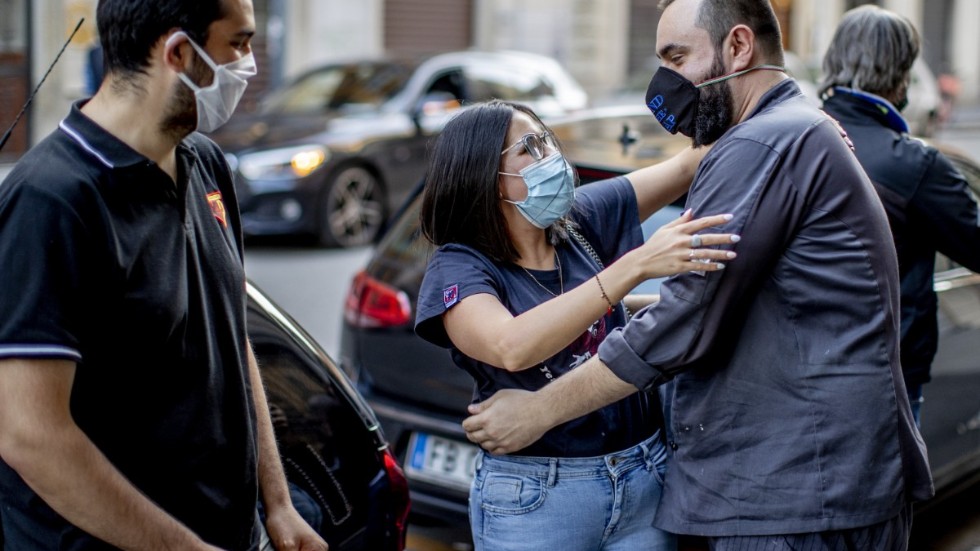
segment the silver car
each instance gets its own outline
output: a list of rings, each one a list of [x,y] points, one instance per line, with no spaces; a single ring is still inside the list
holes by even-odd
[[[553,59],[529,53],[464,51],[437,55],[424,60],[364,59],[322,66],[304,73],[268,97],[258,113],[237,116],[212,136],[225,151],[235,174],[244,230],[247,236],[309,234],[325,246],[355,246],[370,243],[395,207],[401,204],[414,184],[424,175],[428,142],[456,111],[471,103],[495,98],[525,103],[544,117],[563,115],[585,107],[588,98],[579,84]]]

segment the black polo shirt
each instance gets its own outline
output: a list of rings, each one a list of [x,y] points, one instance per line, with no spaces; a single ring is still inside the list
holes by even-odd
[[[257,492],[255,419],[247,368],[243,255],[240,220],[231,176],[219,148],[198,133],[187,137],[177,148],[178,184],[154,163],[125,145],[80,112],[78,103],[56,130],[24,156],[0,188],[0,358],[58,358],[77,362],[70,407],[76,423],[119,470],[142,492],[209,542],[226,549],[249,549],[252,541]],[[46,506],[11,468],[0,460],[0,512],[7,547],[14,549],[103,549],[105,545],[72,526]]]

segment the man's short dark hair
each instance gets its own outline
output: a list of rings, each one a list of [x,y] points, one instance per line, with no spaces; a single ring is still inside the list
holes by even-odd
[[[104,71],[129,79],[145,71],[148,66],[152,48],[162,36],[174,29],[183,29],[192,40],[202,45],[206,42],[209,25],[224,16],[222,0],[99,0],[97,11],[97,24],[103,51]]]
[[[896,13],[871,5],[866,5],[846,12],[837,28],[823,60],[823,79],[820,86],[821,95],[834,86],[852,88],[878,95],[890,100],[906,86],[914,62],[919,53],[920,37],[910,20]]]
[[[717,53],[721,50],[724,40],[735,25],[745,25],[752,30],[756,38],[756,43],[768,64],[784,65],[781,30],[777,18],[769,0],[702,0],[697,18],[697,27],[707,30]],[[661,0],[659,7],[663,11],[676,0]]]

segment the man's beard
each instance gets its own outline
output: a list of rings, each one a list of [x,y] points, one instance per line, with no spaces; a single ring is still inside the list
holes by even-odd
[[[195,94],[181,79],[175,82],[171,101],[167,106],[160,128],[161,132],[172,137],[178,142],[196,129],[198,124],[196,99]],[[204,88],[209,82],[208,76],[211,70],[199,57],[195,56],[191,69],[187,74],[191,81]]]
[[[729,80],[706,86],[700,89],[698,105],[695,121],[695,131],[692,144],[696,147],[714,143],[731,127],[734,109],[734,102]],[[700,80],[704,81],[720,77],[726,73],[722,60],[717,57],[710,70],[709,75]]]

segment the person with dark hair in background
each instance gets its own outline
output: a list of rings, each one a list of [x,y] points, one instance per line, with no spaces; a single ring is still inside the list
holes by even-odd
[[[690,212],[663,227],[643,244],[640,222],[684,193],[704,152],[690,148],[668,161],[613,179],[575,188],[575,174],[548,128],[527,107],[499,101],[469,107],[451,120],[438,137],[430,159],[420,215],[422,234],[439,247],[428,265],[419,294],[415,331],[424,339],[452,350],[453,361],[475,379],[474,399],[485,400],[500,388],[538,389],[564,376],[589,358],[612,328],[624,325],[627,314],[620,302],[642,280],[691,270],[716,271],[735,256],[733,252],[690,246],[693,233],[728,220],[723,214],[692,221]],[[470,495],[470,522],[476,551],[599,550],[675,550],[675,537],[651,526],[652,514],[659,502],[666,457],[660,401],[655,394],[637,394],[551,430],[537,444],[509,457],[480,456]],[[734,242],[731,235],[705,234],[699,237],[704,247]]]
[[[249,45],[255,26],[251,0],[100,0],[97,13],[107,80],[93,98],[76,103],[56,130],[23,157],[0,188],[0,364],[0,513],[5,550],[167,549],[196,550],[254,550],[268,535],[277,550],[325,550],[327,544],[304,522],[291,503],[256,362],[246,335],[242,234],[231,173],[218,147],[194,130],[210,131],[227,121],[256,68]],[[264,528],[255,514],[260,496],[267,512]]]
[[[102,47],[100,43],[96,41],[86,52],[85,75],[85,93],[90,96],[95,94],[101,85],[104,76],[103,69],[103,60]]]
[[[824,110],[840,123],[854,144],[857,157],[877,190],[888,216],[897,251],[901,286],[901,363],[908,395],[918,424],[923,396],[923,385],[930,380],[930,368],[938,347],[937,297],[933,285],[936,250],[969,269],[980,272],[980,220],[976,203],[964,178],[944,155],[935,148],[909,136],[909,128],[900,113],[907,101],[912,65],[919,53],[920,43],[918,32],[906,17],[869,4],[847,12],[837,28],[823,61],[824,78],[821,87]]]
[[[538,391],[503,390],[471,408],[464,425],[468,437],[492,454],[511,453],[532,443],[550,428],[634,393],[667,385],[665,411],[669,458],[662,498],[653,523],[672,533],[706,536],[712,550],[799,549],[906,549],[911,525],[911,504],[934,494],[925,448],[912,417],[899,362],[899,295],[898,264],[884,208],[841,131],[830,118],[807,102],[794,82],[779,71],[783,58],[779,26],[769,0],[665,0],[657,35],[657,52],[663,62],[648,87],[647,104],[665,127],[714,146],[701,163],[688,195],[688,205],[698,212],[732,212],[735,218],[718,229],[740,235],[737,260],[722,271],[678,274],[662,284],[660,302],[637,313],[622,329],[611,333],[588,362]]]

